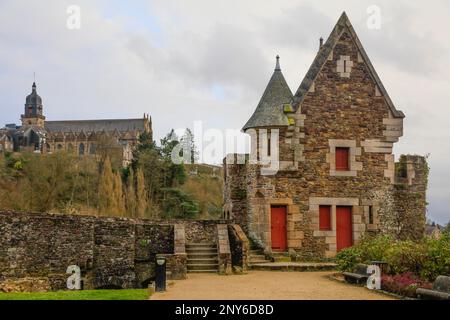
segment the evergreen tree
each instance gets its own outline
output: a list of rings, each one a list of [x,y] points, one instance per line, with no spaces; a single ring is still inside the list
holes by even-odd
[[[136,197],[137,201],[136,204],[137,216],[140,218],[145,218],[146,216],[148,204],[148,194],[146,190],[144,174],[142,170],[138,169],[137,173],[136,192]]]
[[[125,216],[126,212],[125,205],[125,201],[124,196],[122,179],[121,175],[118,171],[114,176],[114,193],[113,200],[114,198],[113,211],[114,213],[119,216]]]
[[[134,170],[131,169],[128,176],[127,190],[126,193],[126,205],[127,213],[129,217],[136,217],[136,196],[135,187]]]
[[[106,157],[102,167],[101,174],[99,179],[98,192],[98,209],[100,214],[108,214],[111,209],[113,205],[114,191],[114,176],[112,171],[111,164],[109,157]]]
[[[190,163],[191,164],[195,164],[198,160],[198,152],[195,145],[194,136],[192,132],[189,128],[187,128],[182,138],[181,139],[183,154],[184,156],[184,152],[188,151],[188,155]]]

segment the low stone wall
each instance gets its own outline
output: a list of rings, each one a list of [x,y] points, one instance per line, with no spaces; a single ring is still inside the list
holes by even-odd
[[[66,271],[68,266],[77,265],[81,268],[84,289],[111,288],[134,288],[145,287],[154,277],[156,255],[163,254],[167,259],[168,279],[186,279],[186,256],[184,247],[186,242],[216,242],[216,229],[217,221],[157,221],[87,216],[57,215],[32,213],[0,212],[0,292],[6,283],[10,291],[14,289],[13,282],[21,283],[16,289],[20,291],[49,289],[54,290],[65,290],[67,277]]]
[[[248,265],[248,260],[250,248],[249,240],[240,226],[236,224],[228,225],[228,230],[229,238],[231,253],[232,265],[235,271],[239,271],[246,272]]]
[[[228,229],[227,225],[223,224],[218,224],[217,227],[216,236],[218,243],[218,251],[219,273],[228,275],[232,273],[232,263],[230,245],[229,240]]]

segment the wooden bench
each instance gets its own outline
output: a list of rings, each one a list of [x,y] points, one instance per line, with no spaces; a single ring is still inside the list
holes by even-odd
[[[345,279],[346,282],[353,284],[359,284],[357,285],[365,284],[370,276],[371,275],[367,273],[367,270],[368,266],[364,264],[358,264],[356,267],[354,272],[344,272],[343,275]]]
[[[419,288],[415,291],[419,298],[429,300],[450,300],[450,277],[446,276],[438,276],[433,285],[433,289],[428,289]]]

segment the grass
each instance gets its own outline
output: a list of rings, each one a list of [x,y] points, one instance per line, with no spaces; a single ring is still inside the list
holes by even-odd
[[[54,292],[32,293],[0,293],[0,300],[148,300],[149,294],[147,289],[134,289],[132,290],[97,290],[75,291],[62,291]]]

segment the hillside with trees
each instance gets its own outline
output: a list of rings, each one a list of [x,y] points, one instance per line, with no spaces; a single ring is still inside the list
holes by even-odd
[[[201,218],[210,219],[219,218],[221,214],[222,198],[222,177],[220,168],[207,165],[174,164],[171,159],[172,149],[179,144],[192,143],[193,137],[189,130],[180,140],[172,130],[161,142],[159,146],[145,134],[141,135],[139,142],[134,152],[134,160],[128,168],[122,168],[114,150],[110,150],[108,140],[99,146],[96,156],[81,157],[64,152],[49,154],[21,153],[10,153],[0,154],[0,210],[22,211],[128,217],[154,219],[196,219]],[[195,161],[196,153],[194,148],[190,158]]]

